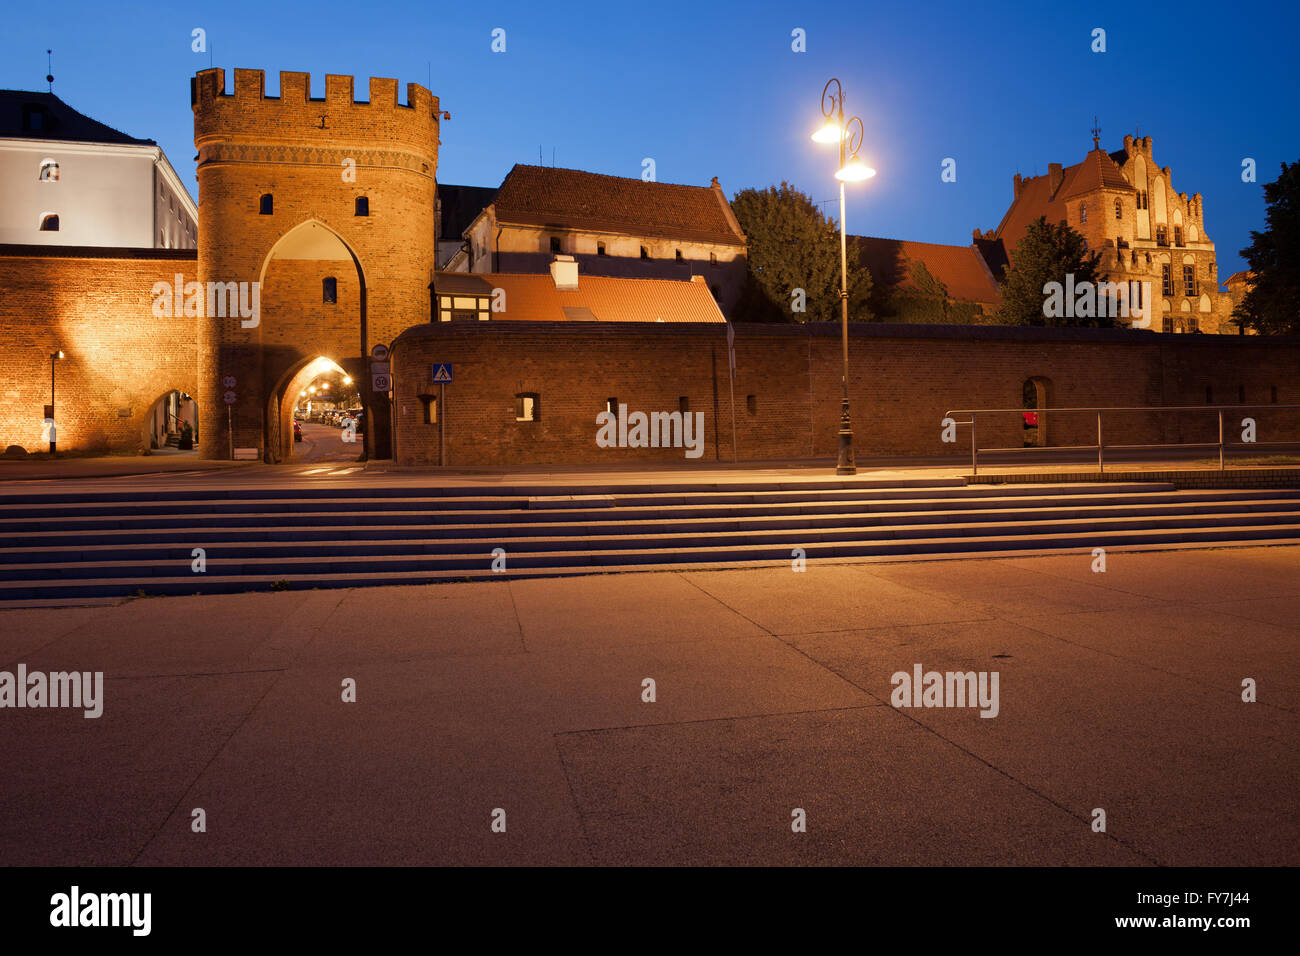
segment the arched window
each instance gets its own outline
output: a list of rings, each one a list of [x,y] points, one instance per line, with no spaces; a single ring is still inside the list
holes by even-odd
[[[261,195],[259,205],[259,214],[264,215],[273,215],[273,197],[270,193]]]
[[[39,181],[44,182],[58,182],[60,179],[60,168],[58,163],[52,159],[46,158],[41,161],[39,172]]]
[[[368,217],[369,211],[368,197],[364,196],[358,196],[355,200],[355,215],[361,217]]]
[[[337,279],[334,277],[325,277],[322,282],[323,288],[323,293],[322,302],[328,304],[333,304],[337,303]]]
[[[59,231],[60,227],[59,214],[43,214],[40,226],[40,231]]]

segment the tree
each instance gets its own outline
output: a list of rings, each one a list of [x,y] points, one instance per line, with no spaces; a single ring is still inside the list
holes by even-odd
[[[1262,232],[1251,231],[1252,243],[1240,252],[1253,274],[1253,282],[1233,313],[1233,319],[1263,334],[1300,334],[1300,162],[1289,165],[1283,162],[1278,179],[1263,186],[1267,207],[1265,218],[1268,227]]]
[[[748,275],[736,312],[747,320],[784,322],[833,321],[840,320],[840,244],[837,226],[822,213],[809,197],[783,181],[779,187],[740,190],[731,201],[732,209],[748,241]],[[866,321],[872,317],[866,301],[871,291],[871,275],[851,256],[848,263],[849,320]]]
[[[1069,307],[1058,311],[1065,314],[1050,315],[1053,309],[1046,308],[1049,296],[1045,288],[1052,281],[1067,287],[1067,276],[1072,276],[1072,286],[1077,289],[1084,283],[1096,284],[1102,280],[1099,271],[1100,253],[1090,254],[1083,236],[1064,223],[1053,225],[1042,217],[1031,223],[1012,256],[1012,265],[1007,269],[1001,287],[1002,305],[997,317],[1000,324],[1027,326],[1078,326],[1113,327],[1113,318],[1096,316],[1100,309],[1093,308],[1090,315],[1075,315],[1074,302],[1064,303]]]

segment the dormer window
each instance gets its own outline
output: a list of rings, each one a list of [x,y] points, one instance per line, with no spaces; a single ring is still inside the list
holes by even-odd
[[[38,104],[25,104],[22,109],[22,127],[24,131],[35,132],[46,131],[49,127],[45,107]]]
[[[273,215],[273,194],[261,194],[259,205],[259,215]]]
[[[40,226],[40,231],[59,231],[60,227],[59,215],[55,214],[45,214],[42,218]]]
[[[47,158],[41,161],[39,173],[39,181],[44,182],[58,182],[60,179],[60,169],[59,165],[55,160]]]

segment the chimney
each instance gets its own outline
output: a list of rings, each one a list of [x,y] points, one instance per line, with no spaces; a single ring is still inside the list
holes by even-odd
[[[1124,138],[1124,149],[1126,154],[1132,154],[1134,150],[1134,136],[1128,133]]]
[[[550,271],[557,291],[575,291],[579,289],[578,270],[578,265],[574,257],[570,255],[556,255],[550,266]]]
[[[1049,197],[1054,197],[1061,185],[1063,180],[1063,166],[1059,163],[1049,163]]]
[[[1022,187],[1022,177],[1018,172],[1014,177],[1013,184],[1013,199],[1019,197]]]

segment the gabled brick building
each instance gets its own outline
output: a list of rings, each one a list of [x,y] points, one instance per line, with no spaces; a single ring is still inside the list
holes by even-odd
[[[976,238],[995,270],[1002,256],[1014,262],[1015,248],[1032,222],[1041,216],[1051,223],[1066,223],[1084,236],[1091,250],[1102,252],[1101,267],[1111,281],[1149,281],[1155,302],[1152,329],[1167,332],[1236,332],[1236,326],[1228,323],[1233,307],[1231,296],[1219,290],[1214,242],[1207,235],[1202,195],[1175,192],[1171,167],[1158,167],[1154,160],[1151,137],[1125,136],[1123,149],[1107,153],[1094,135],[1094,146],[1080,163],[1067,167],[1052,162],[1046,175],[1031,177],[1014,176],[1013,200],[997,229]]]
[[[465,229],[466,250],[444,265],[450,271],[513,273],[547,273],[555,254],[573,255],[585,275],[686,280],[701,275],[726,314],[738,299],[747,269],[746,240],[716,177],[708,187],[671,184],[551,167],[515,165],[491,201]]]

